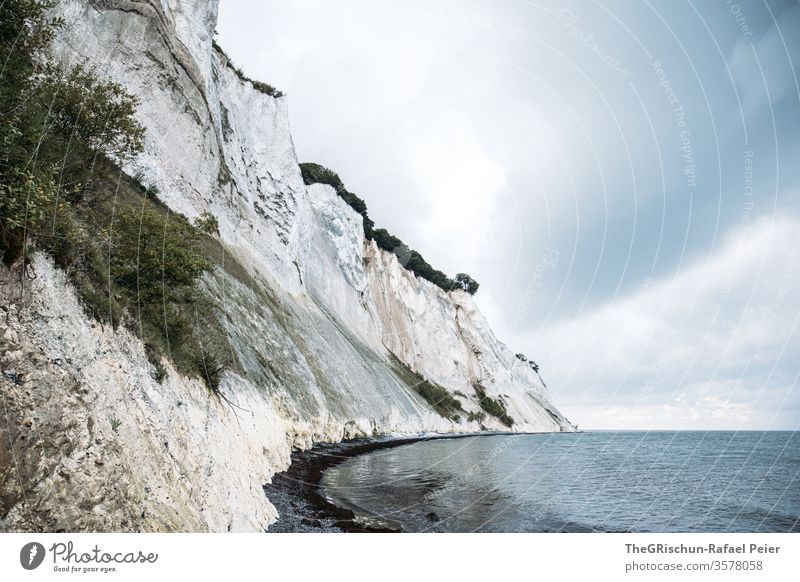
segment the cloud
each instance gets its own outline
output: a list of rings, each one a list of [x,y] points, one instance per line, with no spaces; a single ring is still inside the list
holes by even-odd
[[[798,405],[792,375],[800,349],[797,329],[800,298],[797,288],[800,275],[800,220],[786,217],[762,220],[741,229],[709,257],[698,257],[673,277],[657,281],[645,280],[637,291],[569,321],[564,321],[528,338],[532,353],[539,353],[544,374],[563,396],[559,401],[564,410],[571,411],[579,423],[608,428],[740,428],[773,425],[786,427],[796,422],[785,408],[776,420],[770,415],[782,406]],[[789,402],[774,401],[788,394]]]
[[[506,172],[499,160],[495,159],[472,130],[470,124],[459,115],[449,114],[419,130],[417,137],[418,146],[412,153],[410,167],[417,183],[416,193],[428,208],[419,224],[420,238],[425,238],[434,249],[443,249],[431,255],[433,260],[459,266],[462,270],[474,266],[489,242],[493,225],[491,218],[501,200],[500,192],[506,186]]]

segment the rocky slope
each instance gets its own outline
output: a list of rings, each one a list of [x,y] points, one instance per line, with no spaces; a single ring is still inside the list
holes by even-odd
[[[393,433],[472,431],[507,428],[493,415],[482,414],[478,393],[504,405],[516,431],[574,430],[571,424],[555,409],[538,374],[496,339],[466,292],[446,292],[404,270],[394,255],[364,241],[361,219],[327,185],[304,186],[289,130],[286,97],[272,98],[239,77],[212,43],[218,2],[199,0],[61,0],[58,9],[67,24],[54,49],[57,57],[72,64],[88,58],[101,72],[143,99],[137,116],[147,129],[146,150],[124,170],[158,189],[160,198],[173,210],[192,218],[210,210],[219,220],[221,240],[238,262],[237,269],[216,268],[201,281],[205,292],[213,298],[240,371],[225,373],[221,387],[227,401],[213,398],[199,381],[182,377],[170,367],[163,383],[156,382],[140,341],[123,329],[113,330],[86,318],[74,290],[47,257],[38,255],[28,271],[0,269],[0,363],[6,422],[0,430],[0,528],[8,530],[239,531],[262,530],[278,517],[261,489],[275,472],[286,468],[292,447],[305,448],[318,441]],[[414,388],[422,378],[442,387],[460,401],[463,413],[448,419],[438,415]]]

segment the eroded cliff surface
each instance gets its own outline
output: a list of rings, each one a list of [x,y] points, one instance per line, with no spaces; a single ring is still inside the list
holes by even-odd
[[[393,255],[364,240],[362,220],[328,185],[304,186],[290,134],[286,98],[269,96],[239,77],[212,43],[218,3],[198,0],[63,0],[57,7],[67,24],[54,46],[55,56],[68,63],[87,61],[142,99],[137,116],[147,130],[145,152],[123,170],[157,189],[164,204],[192,219],[209,210],[219,221],[220,238],[236,264],[217,267],[202,279],[202,290],[212,299],[237,366],[221,378],[223,399],[211,397],[201,381],[180,376],[168,363],[166,379],[157,381],[140,341],[123,328],[115,330],[88,319],[66,277],[43,255],[35,256],[29,271],[1,269],[0,355],[6,418],[0,451],[0,527],[7,530],[247,531],[264,529],[278,517],[260,487],[277,471],[287,468],[292,447],[306,448],[318,441],[393,433],[476,431],[486,428],[537,431],[574,430],[555,408],[538,373],[497,340],[466,292],[446,292],[408,272]],[[444,415],[432,407],[425,390],[442,390],[457,403],[457,411]],[[507,416],[488,413],[481,398],[501,406]]]

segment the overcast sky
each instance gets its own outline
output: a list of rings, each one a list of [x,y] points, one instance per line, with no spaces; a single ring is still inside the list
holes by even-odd
[[[319,162],[337,171],[349,189],[366,200],[371,217],[447,273],[470,272],[482,285],[476,299],[502,341],[537,361],[560,409],[583,428],[797,428],[800,423],[800,110],[800,5],[797,0],[757,1],[530,2],[525,0],[269,0],[222,0],[217,40],[247,74],[286,91],[299,160]]]

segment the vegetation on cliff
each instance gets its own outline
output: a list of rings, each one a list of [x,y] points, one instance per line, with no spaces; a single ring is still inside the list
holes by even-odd
[[[494,399],[488,396],[484,387],[480,383],[475,383],[473,387],[478,398],[478,404],[488,414],[496,418],[510,429],[515,421],[508,415],[505,404],[499,399]]]
[[[300,163],[304,182],[308,185],[316,183],[326,184],[334,188],[337,194],[352,208],[363,217],[364,236],[368,240],[374,240],[378,247],[396,255],[401,265],[416,275],[436,285],[446,291],[461,289],[473,295],[477,292],[479,285],[473,278],[464,273],[459,273],[453,280],[443,272],[434,268],[425,260],[421,254],[407,246],[402,240],[381,228],[376,229],[374,221],[369,217],[366,204],[362,199],[348,190],[335,172],[319,164],[313,163]]]
[[[525,355],[521,353],[517,353],[516,358],[529,366],[533,371],[537,373],[539,372],[539,368],[538,364],[534,361],[528,359]]]
[[[457,422],[461,421],[461,415],[465,413],[460,401],[444,388],[438,384],[425,378],[420,374],[412,370],[398,359],[395,355],[390,353],[391,365],[396,374],[410,387],[418,394],[441,416]],[[470,420],[478,420],[473,418],[470,412]]]
[[[220,371],[226,366],[224,336],[211,306],[197,288],[198,278],[212,267],[209,239],[217,227],[214,219],[204,215],[195,227],[184,217],[171,212],[156,200],[156,191],[125,175],[118,166],[142,151],[145,132],[134,116],[138,101],[119,84],[101,80],[87,63],[68,68],[47,58],[47,50],[63,21],[50,17],[51,0],[6,0],[0,4],[0,58],[5,65],[0,76],[0,252],[7,265],[22,264],[27,277],[34,277],[27,257],[33,249],[48,252],[73,282],[88,314],[102,322],[128,327],[143,340],[159,381],[165,377],[161,357],[168,356],[182,373],[203,378],[212,391],[218,388]]]
[[[260,92],[276,98],[282,97],[284,93],[267,83],[250,78],[244,73],[242,69],[235,65],[228,55],[216,41],[212,41],[212,46],[220,55],[224,57],[226,63],[237,76],[240,80],[253,86],[256,90]]]

